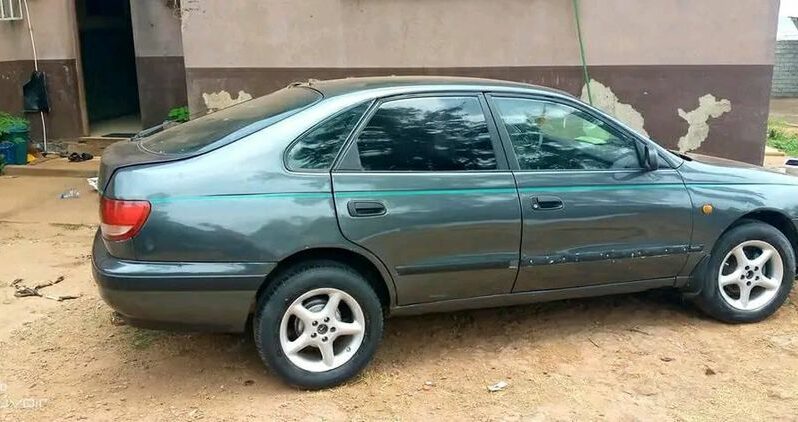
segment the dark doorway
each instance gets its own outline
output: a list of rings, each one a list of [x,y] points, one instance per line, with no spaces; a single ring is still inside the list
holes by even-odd
[[[104,136],[123,137],[141,130],[138,89],[136,72],[134,44],[129,0],[76,0],[83,76],[87,111],[91,136]]]

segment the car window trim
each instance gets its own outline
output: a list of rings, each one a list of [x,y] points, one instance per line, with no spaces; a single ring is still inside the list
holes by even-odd
[[[282,154],[283,168],[290,173],[302,174],[304,173],[311,174],[328,174],[334,166],[339,156],[341,156],[348,141],[352,135],[356,130],[374,104],[375,100],[371,99],[362,102],[356,103],[334,113],[322,119],[300,134],[283,150]],[[350,131],[328,167],[321,169],[304,169],[300,168],[296,169],[291,168],[288,164],[288,154],[304,137],[322,125],[339,116],[350,111],[355,108],[362,106],[364,104],[369,104],[361,115],[358,120]]]
[[[478,99],[487,126],[498,168],[490,170],[472,170],[454,171],[456,173],[465,174],[505,172],[511,170],[499,130],[495,123],[489,106],[483,92],[479,91],[428,91],[430,92],[406,93],[377,98],[358,123],[344,145],[338,159],[332,167],[332,172],[354,172],[392,174],[405,174],[416,173],[425,174],[447,172],[451,171],[386,170],[364,170],[360,161],[356,141],[364,129],[368,124],[381,105],[392,101],[431,97],[437,98],[444,97],[470,97]]]
[[[491,109],[505,149],[507,149],[507,159],[513,171],[538,173],[555,171],[560,172],[609,172],[628,171],[635,172],[646,171],[642,161],[642,152],[648,143],[644,141],[613,121],[607,119],[602,115],[576,101],[568,101],[561,98],[539,94],[525,93],[485,92],[485,97]],[[608,126],[614,134],[634,142],[637,155],[639,168],[623,169],[521,169],[513,145],[506,127],[501,119],[501,114],[494,100],[499,98],[522,99],[544,102],[571,108],[584,113]]]

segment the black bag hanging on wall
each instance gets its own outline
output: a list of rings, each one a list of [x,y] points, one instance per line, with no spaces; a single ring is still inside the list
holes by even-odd
[[[24,109],[25,112],[48,112],[49,114],[50,108],[46,82],[46,77],[44,73],[40,71],[33,71],[30,80],[23,85]]]

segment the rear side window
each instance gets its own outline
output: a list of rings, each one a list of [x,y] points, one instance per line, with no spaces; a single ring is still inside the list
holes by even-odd
[[[367,171],[468,171],[493,170],[497,168],[497,162],[485,117],[478,98],[474,97],[425,97],[384,102],[375,113],[360,134],[356,143],[362,168]]]
[[[341,147],[365,111],[368,107],[368,103],[351,108],[330,118],[318,125],[302,136],[297,142],[293,144],[286,157],[286,166],[292,170],[315,170],[328,169],[331,165]]]
[[[198,152],[223,145],[271,125],[292,115],[313,104],[322,98],[320,93],[312,89],[297,86],[283,89],[262,97],[238,104],[151,135],[141,141],[141,146],[148,151],[159,154],[182,155]]]

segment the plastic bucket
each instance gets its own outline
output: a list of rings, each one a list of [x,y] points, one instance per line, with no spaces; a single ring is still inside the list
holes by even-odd
[[[15,144],[8,142],[0,142],[0,156],[5,164],[14,164],[16,156],[15,149]]]
[[[27,164],[27,157],[29,138],[29,129],[25,126],[20,125],[9,128],[7,133],[3,136],[3,141],[7,141],[13,143],[15,146],[13,163],[8,164]]]

